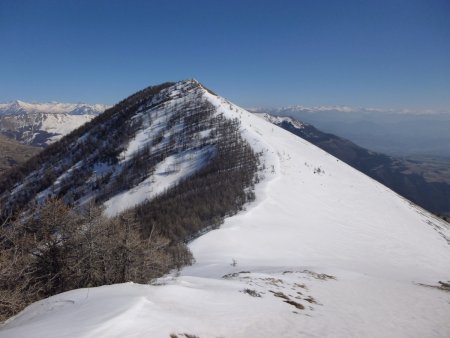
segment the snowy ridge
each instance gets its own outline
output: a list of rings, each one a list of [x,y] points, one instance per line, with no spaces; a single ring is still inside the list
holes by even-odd
[[[450,231],[447,224],[398,196],[390,190],[309,143],[203,89],[202,95],[227,117],[240,119],[242,134],[255,150],[264,154],[264,178],[256,187],[256,201],[247,206],[247,210],[227,219],[221,228],[207,233],[189,244],[197,263],[182,270],[180,274],[160,279],[158,285],[125,284],[70,291],[33,304],[7,323],[0,332],[0,337],[161,337],[193,335],[201,337],[450,337],[450,293],[433,287],[450,278]]]

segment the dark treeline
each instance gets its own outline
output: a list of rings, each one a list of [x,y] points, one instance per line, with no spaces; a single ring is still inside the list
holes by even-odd
[[[15,314],[31,302],[71,289],[131,281],[145,283],[192,262],[192,256],[187,248],[186,243],[202,233],[218,226],[225,217],[235,214],[255,198],[253,189],[258,177],[259,156],[241,136],[239,119],[230,120],[218,113],[213,105],[203,99],[200,84],[192,82],[179,86],[175,92],[181,100],[172,101],[174,94],[162,91],[168,84],[149,88],[123,101],[94,120],[45,150],[39,158],[26,164],[17,175],[10,174],[1,179],[0,186],[7,191],[2,200],[3,223],[0,229],[0,320]],[[155,198],[112,218],[105,217],[98,206],[116,194],[134,187],[152,175],[156,166],[170,156],[183,161],[197,153],[197,171]],[[156,119],[161,123],[143,146],[128,159],[119,158],[131,139],[141,127],[152,126]],[[95,164],[105,164],[114,170],[97,175],[94,171]],[[19,182],[24,185],[12,197],[8,194]],[[45,190],[51,193],[36,203],[37,194]],[[86,195],[90,197],[91,203],[79,203]],[[179,170],[175,165],[166,174]]]
[[[102,202],[119,193],[128,190],[141,182],[152,174],[156,165],[168,157],[181,154],[186,151],[193,151],[207,148],[205,147],[214,146],[217,141],[216,133],[212,132],[207,136],[203,137],[199,137],[199,133],[206,130],[213,130],[220,128],[220,124],[223,118],[215,116],[215,108],[207,102],[202,101],[200,97],[195,97],[171,108],[171,114],[167,114],[164,126],[157,134],[152,136],[152,140],[140,148],[133,156],[133,157],[124,163],[119,173],[113,177],[99,177],[98,180],[103,184],[96,184],[94,189],[96,190],[96,202]],[[152,123],[152,115],[146,117],[150,126]],[[177,125],[182,126],[175,133],[173,130]]]
[[[219,116],[219,126],[216,130],[218,142],[216,155],[205,167],[189,178],[181,182],[165,193],[148,202],[138,206],[135,210],[136,217],[142,225],[143,231],[147,234],[155,227],[170,238],[187,240],[191,239],[206,228],[218,226],[225,216],[233,215],[241,209],[245,203],[254,199],[253,189],[259,162],[258,156],[242,138],[239,131],[239,123],[236,119],[231,121]]]
[[[98,286],[131,281],[142,283],[146,283],[167,273],[172,269],[181,267],[192,262],[192,256],[184,244],[175,242],[155,230],[144,236],[137,221],[132,214],[127,213],[115,218],[107,218],[102,215],[102,209],[90,204],[81,210],[74,210],[59,200],[49,199],[43,207],[35,210],[32,217],[24,221],[16,222],[0,228],[0,321],[6,319],[34,301],[65,291],[78,288]]]

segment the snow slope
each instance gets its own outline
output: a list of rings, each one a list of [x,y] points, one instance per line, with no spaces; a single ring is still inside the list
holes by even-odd
[[[256,151],[263,151],[265,164],[264,179],[256,187],[256,201],[247,206],[247,210],[227,219],[220,228],[205,234],[189,244],[197,263],[176,274],[160,279],[156,285],[125,284],[70,291],[33,304],[2,327],[0,337],[168,337],[172,334],[182,337],[188,334],[204,337],[450,337],[450,292],[432,287],[450,279],[450,231],[447,224],[400,197],[388,189],[309,143],[205,90],[203,95],[228,117],[241,119],[243,135]]]
[[[154,173],[135,187],[127,191],[114,196],[105,203],[105,214],[112,217],[130,208],[140,204],[147,200],[149,200],[162,193],[180,181],[192,175],[200,169],[207,163],[207,159],[214,153],[214,147],[207,147],[202,149],[185,151],[179,154],[169,156],[156,166]]]

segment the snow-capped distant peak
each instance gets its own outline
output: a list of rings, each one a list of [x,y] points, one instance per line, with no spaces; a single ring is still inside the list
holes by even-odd
[[[17,100],[6,103],[0,103],[0,115],[31,114],[41,113],[52,114],[62,113],[72,115],[79,115],[88,114],[97,115],[101,113],[110,106],[103,104],[72,103],[49,102],[45,103],[31,103]]]
[[[283,123],[284,122],[290,123],[292,125],[296,128],[298,129],[302,129],[306,126],[305,125],[304,123],[300,121],[287,116],[277,116],[266,113],[255,113],[256,115],[261,117],[274,124],[278,125]]]
[[[110,106],[102,104],[70,103],[49,102],[47,103],[30,103],[18,100],[6,103],[0,103],[0,133],[7,137],[12,138],[22,143],[37,146],[46,146],[72,131],[101,113]]]
[[[404,114],[419,115],[442,114],[449,114],[448,110],[430,109],[393,108],[367,107],[344,105],[319,105],[315,106],[295,105],[287,105],[289,106],[273,107],[252,107],[248,109],[249,111],[262,113],[267,112],[278,114],[294,113],[298,112],[315,114],[313,113],[363,113],[368,114],[372,113],[391,114]]]

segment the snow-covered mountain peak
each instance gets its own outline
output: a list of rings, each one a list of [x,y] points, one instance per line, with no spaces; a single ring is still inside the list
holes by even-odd
[[[23,101],[19,100],[15,100],[13,101],[12,102],[12,106],[16,107],[20,107],[25,104],[27,104]]]
[[[101,113],[110,106],[102,104],[68,103],[51,102],[47,103],[31,103],[18,100],[8,103],[0,103],[0,133],[7,137],[14,139],[22,143],[37,146],[46,146],[58,140],[66,134],[79,127]]]
[[[49,114],[60,114],[62,113],[71,115],[88,114],[97,115],[101,113],[110,106],[102,104],[71,103],[50,102],[44,103],[31,103],[18,100],[6,103],[0,103],[0,115],[30,114],[42,113]]]
[[[77,139],[66,138],[64,146],[78,160],[52,162],[56,178],[46,190],[37,191],[39,197],[63,192],[76,204],[95,197],[104,202],[112,213],[127,203],[126,208],[150,199],[187,178],[208,161],[220,138],[237,133],[262,159],[254,191],[256,199],[235,215],[228,215],[220,228],[210,231],[189,243],[197,263],[158,280],[157,285],[123,284],[70,291],[33,304],[3,327],[0,337],[86,337],[121,337],[126,336],[149,337],[335,337],[445,337],[450,335],[449,309],[450,295],[438,282],[450,280],[450,230],[448,224],[402,198],[390,190],[309,143],[216,95],[190,80],[166,86],[150,98],[133,98],[132,103],[102,124],[80,131]],[[218,133],[214,123],[223,120],[239,122],[237,131]],[[126,171],[134,161],[144,167],[139,171]],[[71,177],[76,177],[77,184],[72,191],[66,190]],[[23,185],[17,185],[11,195],[22,196]],[[239,148],[233,141],[223,148]],[[30,181],[40,175],[31,173],[26,178]],[[120,189],[114,190],[114,182],[121,182]],[[116,132],[115,123],[126,129]],[[77,158],[81,143],[85,151]],[[33,188],[43,181],[28,183]],[[200,117],[194,112],[202,106]],[[98,193],[95,187],[108,188]],[[145,167],[153,159],[156,165]],[[94,135],[106,135],[106,140]],[[219,195],[226,191],[212,191]]]

